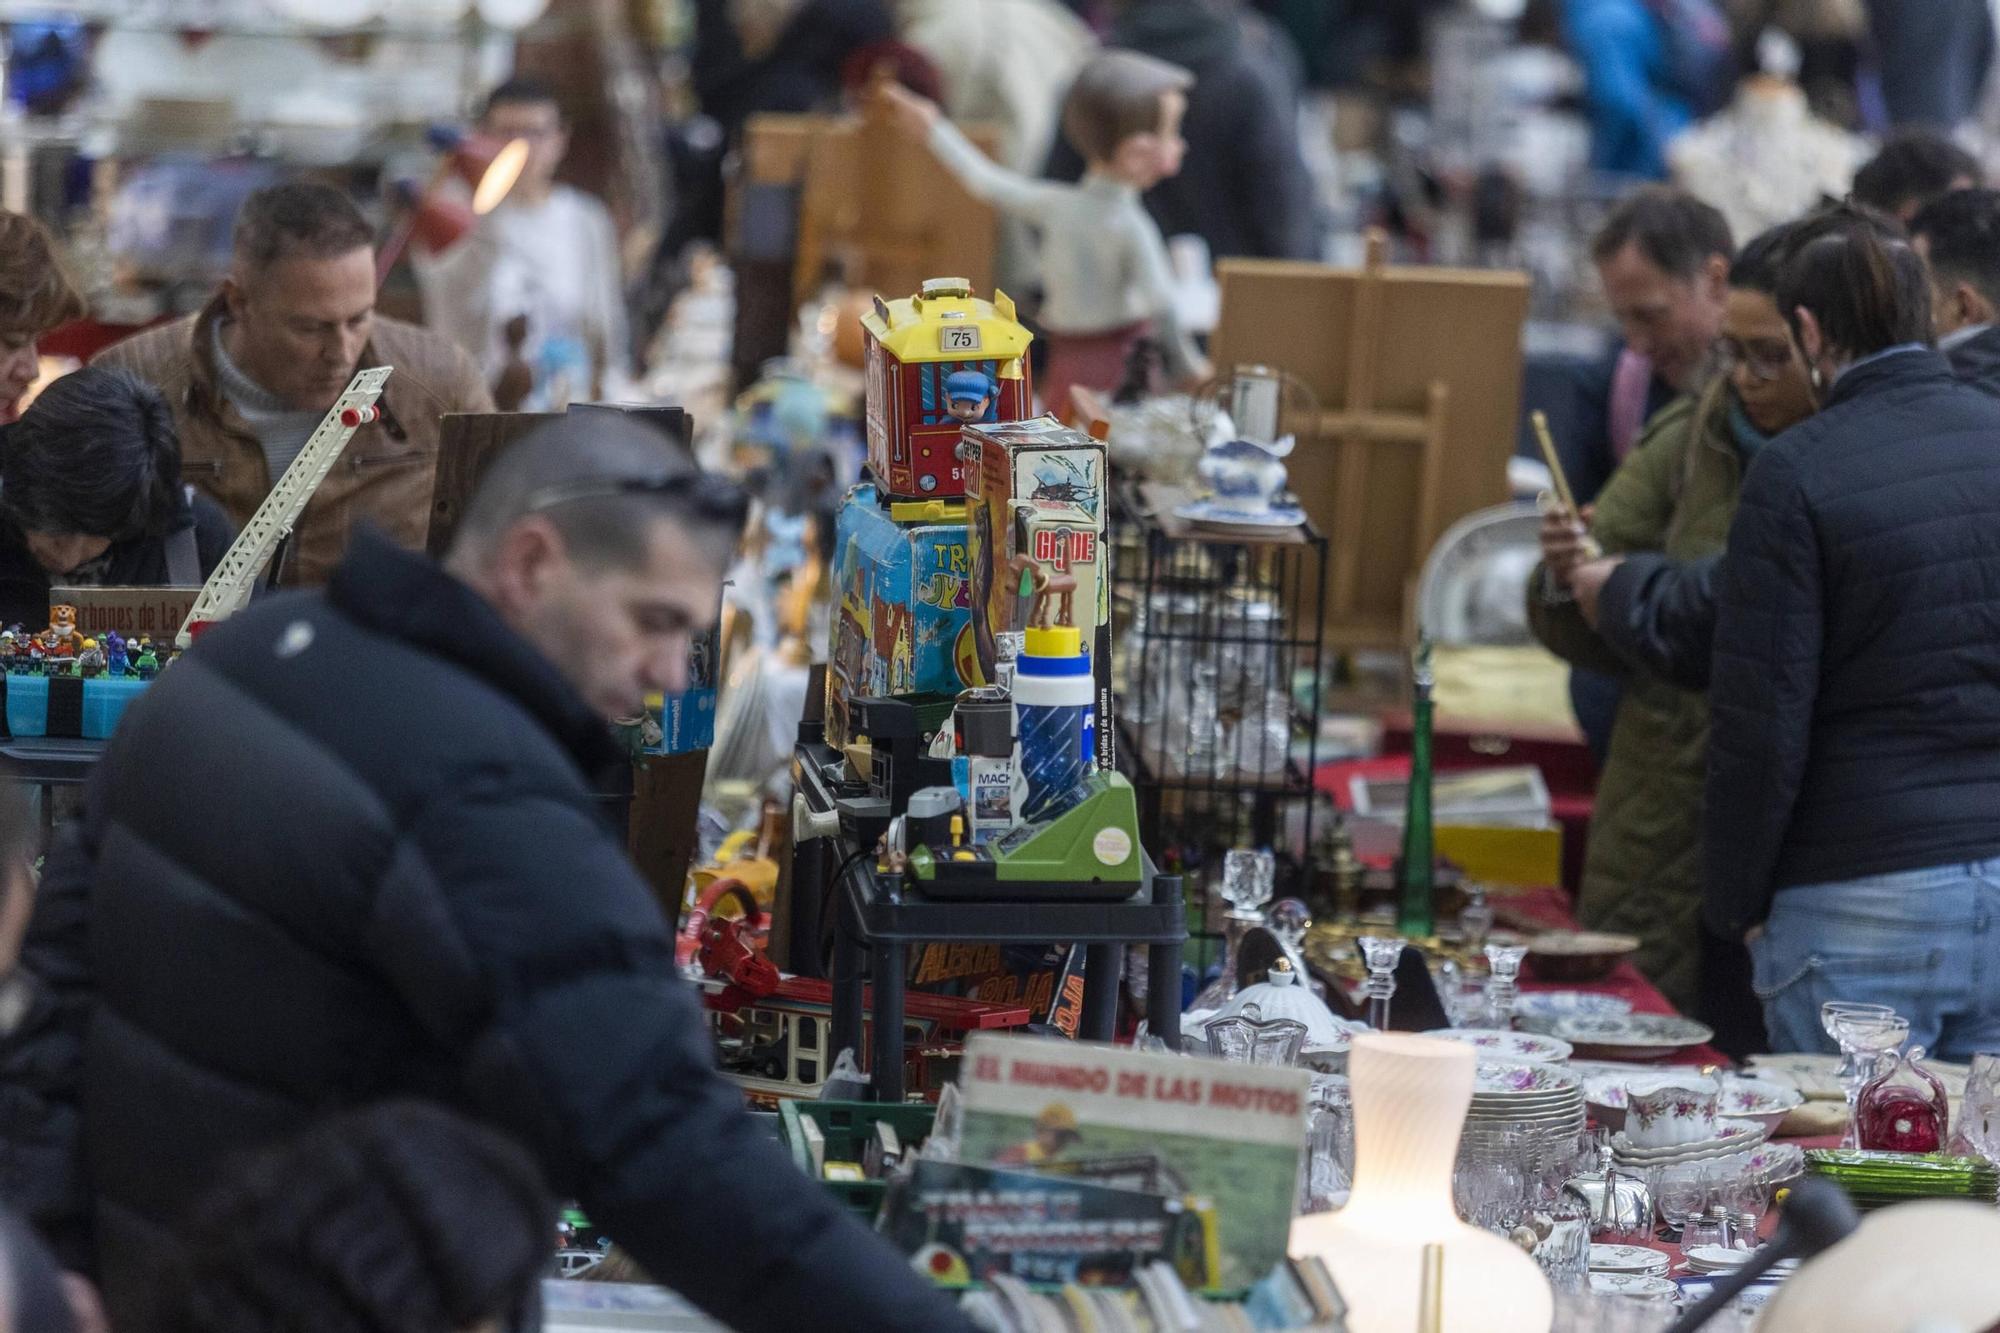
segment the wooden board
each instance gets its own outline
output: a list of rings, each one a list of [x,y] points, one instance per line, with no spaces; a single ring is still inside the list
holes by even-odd
[[[1339,648],[1400,646],[1409,640],[1409,593],[1433,542],[1459,517],[1508,499],[1506,467],[1514,448],[1529,283],[1522,273],[1419,267],[1348,269],[1286,261],[1225,260],[1217,267],[1223,301],[1210,355],[1217,367],[1261,363],[1298,375],[1317,395],[1323,415],[1319,437],[1289,459],[1291,483],[1316,528],[1329,536],[1331,573],[1324,593],[1328,642]]]
[[[830,265],[842,271],[852,285],[891,297],[913,294],[927,277],[965,276],[976,292],[987,293],[993,287],[999,216],[993,208],[969,195],[922,144],[911,141],[888,124],[861,117],[764,114],[751,117],[746,126],[742,173],[747,184],[796,185],[801,189],[797,253],[793,286],[794,303],[802,304],[818,292]],[[977,146],[997,160],[1000,137],[990,126],[967,126],[962,129]]]
[[[688,873],[695,855],[700,793],[704,783],[708,751],[702,750],[682,754],[645,756],[636,767],[628,836],[628,854],[651,888],[670,927],[677,929]]]
[[[441,559],[449,547],[465,505],[490,459],[503,447],[523,437],[539,425],[561,419],[560,414],[507,413],[446,414],[441,420],[438,464],[426,548],[433,559]]]

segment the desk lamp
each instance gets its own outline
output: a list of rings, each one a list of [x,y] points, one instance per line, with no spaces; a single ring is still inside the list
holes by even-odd
[[[506,140],[484,134],[463,132],[444,127],[433,127],[426,137],[442,154],[437,170],[416,196],[380,250],[378,261],[378,285],[385,280],[415,235],[433,254],[446,249],[463,237],[478,218],[492,211],[514,187],[524,169],[530,150],[526,139]],[[472,190],[470,206],[443,192],[444,185],[455,176]]]

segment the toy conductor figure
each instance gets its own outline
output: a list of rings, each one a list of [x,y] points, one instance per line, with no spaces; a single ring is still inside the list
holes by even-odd
[[[945,381],[946,409],[950,416],[962,424],[975,424],[988,419],[998,396],[998,387],[990,376],[979,370],[960,370],[949,375]]]
[[[1208,377],[1208,367],[1175,313],[1171,267],[1159,228],[1142,205],[1140,194],[1178,173],[1185,148],[1179,130],[1193,76],[1186,70],[1134,51],[1102,52],[1082,66],[1061,111],[1064,134],[1087,160],[1086,174],[1078,185],[1031,180],[990,161],[925,99],[893,84],[882,84],[877,95],[907,134],[923,138],[940,161],[975,196],[1039,228],[1046,297],[1040,314],[1050,350],[1041,388],[1049,412],[1066,419],[1071,385],[1107,391],[1119,382],[1130,346],[1149,331],[1160,343],[1170,375],[1187,385]]]

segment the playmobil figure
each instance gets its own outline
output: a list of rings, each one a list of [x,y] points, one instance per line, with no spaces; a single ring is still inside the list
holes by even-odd
[[[103,643],[106,674],[116,677],[123,677],[129,673],[130,663],[126,640],[114,630],[105,632]]]
[[[1073,384],[1107,391],[1119,381],[1131,344],[1150,330],[1160,341],[1170,375],[1186,384],[1205,378],[1209,369],[1177,317],[1167,247],[1139,196],[1179,171],[1185,147],[1179,132],[1192,76],[1186,69],[1131,51],[1112,49],[1085,63],[1065,99],[1062,120],[1065,135],[1087,161],[1086,175],[1076,184],[1031,180],[990,161],[941,115],[934,104],[894,84],[880,85],[879,95],[908,134],[921,137],[970,193],[1039,228],[1046,297],[1040,316],[1051,350],[1041,390],[1049,411],[1066,420]]]
[[[46,653],[39,639],[34,636],[27,636],[25,648],[25,670],[30,674],[42,674],[45,668]]]
[[[142,641],[141,651],[133,663],[134,674],[141,680],[150,681],[158,674],[159,665],[150,642]]]
[[[96,639],[86,638],[81,641],[80,650],[76,658],[75,673],[83,678],[94,678],[104,674],[107,664],[106,654]]]
[[[999,387],[991,377],[979,370],[960,370],[948,376],[945,383],[946,407],[952,417],[962,423],[980,422],[987,419],[998,396]]]

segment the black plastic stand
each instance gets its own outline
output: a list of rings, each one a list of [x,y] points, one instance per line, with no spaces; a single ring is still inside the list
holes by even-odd
[[[1149,889],[1122,903],[932,901],[904,891],[901,884],[864,866],[853,869],[834,890],[837,895],[833,969],[832,1050],[860,1049],[863,950],[868,952],[873,983],[873,1041],[868,1064],[875,1100],[897,1102],[904,1096],[902,1042],[879,1037],[903,1032],[908,947],[926,943],[1027,944],[1050,942],[1085,945],[1084,993],[1080,1038],[1106,1042],[1114,1036],[1123,947],[1139,943],[1149,947],[1148,1028],[1170,1042],[1178,1035],[1181,955],[1185,932],[1180,878],[1156,874]]]
[[[1084,945],[1085,952],[1083,1009],[1079,1029],[1082,1039],[1104,1041],[1114,1037],[1124,946],[1148,947],[1148,1027],[1151,1032],[1178,1046],[1181,962],[1186,930],[1180,877],[1155,874],[1149,887],[1120,902],[1048,900],[1005,902],[930,899],[908,889],[900,877],[881,877],[865,862],[851,866],[838,883],[826,883],[824,867],[845,865],[851,848],[838,841],[817,840],[794,848],[793,900],[795,968],[803,928],[819,920],[823,910],[831,915],[832,1051],[862,1049],[863,953],[873,982],[873,1032],[899,1034],[903,1031],[909,947],[932,943]],[[827,775],[838,756],[812,739],[809,723],[795,753],[794,774],[808,807],[817,813],[832,809],[835,793]],[[874,1042],[868,1061],[875,1100],[901,1101],[905,1092],[902,1042]],[[823,846],[837,846],[839,856],[826,855]]]

